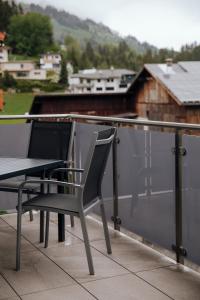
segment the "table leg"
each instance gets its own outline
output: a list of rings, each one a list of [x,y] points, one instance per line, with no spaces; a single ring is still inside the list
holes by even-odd
[[[41,244],[42,243],[44,242],[44,226],[45,228],[44,223],[44,211],[40,211],[40,236],[39,240]],[[44,184],[41,184],[40,188],[40,192],[43,193],[44,193]],[[44,170],[41,176],[41,179],[45,179],[45,172]]]
[[[44,241],[44,211],[40,211],[40,243],[43,243]]]
[[[58,214],[58,241],[61,242],[65,241],[65,215],[61,214]]]

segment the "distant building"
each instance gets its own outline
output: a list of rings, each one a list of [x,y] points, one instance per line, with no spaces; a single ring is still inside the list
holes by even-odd
[[[4,32],[0,32],[0,63],[4,62],[8,62],[8,52],[9,48],[5,46],[6,33]]]
[[[5,41],[6,37],[6,33],[4,32],[0,32],[0,46],[4,46]]]
[[[136,77],[128,91],[134,102],[133,109],[138,116],[152,120],[193,123],[200,123],[200,61],[190,61],[174,63],[169,59],[163,64],[145,64],[142,70]]]
[[[69,78],[69,88],[70,92],[75,93],[111,93],[115,92],[117,93],[126,91],[132,82],[136,73],[132,71],[124,69],[116,69],[113,68],[109,69],[105,69],[99,70],[95,69],[83,70],[76,74],[72,74]]]
[[[46,80],[46,70],[44,70],[38,69],[33,61],[9,61],[9,57],[8,54],[9,48],[5,46],[4,42],[6,37],[5,33],[0,32],[0,75],[2,76],[4,73],[6,71],[16,79],[33,80]]]
[[[59,71],[61,66],[61,55],[58,53],[52,53],[48,52],[48,53],[42,55],[40,59],[40,67],[41,69],[50,70],[55,70]]]
[[[0,73],[2,73],[2,74],[6,71],[16,79],[33,80],[46,80],[46,70],[36,69],[35,67],[35,63],[31,61],[7,61],[9,62],[0,63]]]

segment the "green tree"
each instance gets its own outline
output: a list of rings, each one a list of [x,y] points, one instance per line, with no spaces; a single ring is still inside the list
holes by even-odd
[[[66,60],[63,56],[62,58],[61,65],[60,75],[59,82],[60,84],[68,86],[68,74],[66,64]]]
[[[6,32],[8,28],[10,20],[10,18],[14,15],[22,14],[23,12],[21,5],[17,5],[14,1],[8,1],[0,0],[0,31],[4,31]]]
[[[4,88],[8,88],[15,87],[17,83],[15,79],[14,79],[12,75],[10,75],[8,71],[5,71],[3,77],[1,79],[1,86]]]
[[[45,52],[50,49],[53,45],[53,39],[52,26],[49,17],[35,13],[29,13],[25,15],[20,15],[14,16],[10,19],[8,43],[12,48],[14,53],[19,54],[24,54],[30,56],[34,56]]]

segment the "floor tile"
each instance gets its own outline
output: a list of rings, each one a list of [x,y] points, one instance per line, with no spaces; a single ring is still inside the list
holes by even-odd
[[[6,281],[0,274],[0,298],[1,300],[7,298],[11,297],[16,296],[16,294]]]
[[[150,283],[154,286],[160,289],[166,293],[171,297],[176,300],[200,300],[200,275],[188,269],[181,266],[174,266],[172,267],[162,268],[146,272],[138,273],[139,276],[144,279]]]
[[[143,281],[132,274],[129,275],[119,276],[111,278],[85,283],[82,285],[100,300],[109,300],[113,299],[118,300],[157,300],[169,300],[169,298]]]
[[[79,244],[56,248],[58,247],[54,247],[46,249],[45,253],[54,261],[73,277],[77,279],[80,282],[84,282],[92,280],[97,280],[97,279],[109,277],[129,273],[129,272],[108,258],[92,248],[92,254],[95,272],[95,276],[89,275],[89,274],[86,256],[84,245],[83,243]]]
[[[9,225],[5,222],[4,221],[1,217],[0,215],[0,227],[4,226],[2,227],[7,226]]]
[[[44,244],[43,243],[39,243],[39,224],[34,223],[30,225],[29,224],[23,225],[22,230],[22,234],[32,243],[37,247],[39,247],[41,250],[44,246]],[[59,246],[63,243],[58,243],[58,228],[57,224],[50,222],[49,237],[49,243],[48,247],[57,246]],[[82,242],[80,239],[73,236],[68,232],[66,230],[65,235],[65,245],[80,243]]]
[[[47,289],[71,285],[75,282],[63,271],[50,260],[38,251],[33,251],[31,252],[26,252],[22,253],[21,258],[21,269],[18,273],[14,270],[15,266],[15,256],[5,256],[3,262],[0,262],[2,273],[4,276],[15,289],[19,295],[21,295]]]
[[[122,237],[113,238],[111,239],[112,253],[111,257],[117,262],[121,264],[133,272],[144,270],[152,269],[161,266],[167,266],[174,263],[169,259],[166,256],[162,255],[155,251],[138,242],[128,238],[121,236]],[[101,251],[106,255],[105,241],[97,241],[91,243],[97,249]]]
[[[16,296],[17,297],[13,297],[9,298],[11,297],[3,299],[4,300],[20,300],[20,298]]]
[[[85,300],[92,300],[96,299],[92,296],[84,289],[77,285],[76,286],[72,286],[54,289],[37,293],[26,295],[22,297],[22,300],[80,300],[78,299]]]
[[[90,216],[86,217],[86,223],[88,231],[88,233],[90,241],[102,240],[104,237],[103,227],[100,222],[95,222]],[[75,226],[73,227],[71,227],[68,217],[66,215],[65,221],[66,219],[66,230],[70,232],[74,235],[82,239],[83,239],[82,231],[79,218],[75,217],[74,219],[75,221]],[[115,237],[118,236],[118,232],[117,232],[113,230],[109,230],[110,235],[111,237]]]
[[[16,248],[16,231],[12,228],[8,226],[2,226],[4,227],[0,227],[0,261],[1,263],[1,258],[5,256],[3,255],[13,254],[11,255],[15,256]],[[33,251],[35,250],[35,246],[34,248],[28,241],[23,238],[21,239],[22,243],[21,252]]]

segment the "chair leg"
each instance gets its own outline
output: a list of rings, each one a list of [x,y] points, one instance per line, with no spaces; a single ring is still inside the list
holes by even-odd
[[[46,222],[45,237],[45,243],[44,247],[47,248],[48,247],[49,235],[49,226],[50,212],[47,211],[46,214]]]
[[[30,212],[29,210],[29,214],[30,222],[34,221],[33,220],[33,214],[32,209]],[[30,194],[27,194],[27,200],[30,200]]]
[[[22,212],[20,207],[18,207],[17,222],[17,237],[16,254],[16,271],[19,271],[20,269],[20,260],[21,244],[21,220]]]
[[[71,227],[74,227],[74,216],[70,215],[70,219]]]
[[[30,222],[34,221],[33,220],[33,214],[32,210],[30,211],[29,212]]]
[[[108,254],[111,254],[112,252],[111,246],[109,233],[108,228],[106,217],[104,205],[103,200],[102,199],[100,205],[102,220],[103,226],[105,239],[106,243],[107,251]]]
[[[86,253],[88,263],[89,271],[90,275],[94,275],[94,269],[92,257],[91,252],[89,241],[87,229],[86,224],[85,217],[83,213],[80,214],[80,219],[81,225],[84,241]]]

